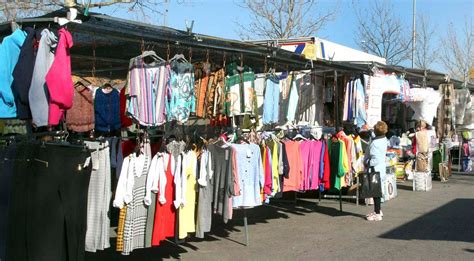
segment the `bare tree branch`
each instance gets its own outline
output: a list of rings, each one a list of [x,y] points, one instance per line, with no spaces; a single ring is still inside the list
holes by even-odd
[[[41,15],[67,5],[75,4],[77,6],[83,8],[97,8],[114,5],[122,9],[127,7],[130,12],[139,14],[135,16],[137,20],[142,20],[164,15],[162,11],[164,7],[163,3],[171,1],[169,0],[117,0],[95,1],[91,1],[90,5],[82,5],[82,1],[53,0],[35,1],[14,0],[2,1],[0,0],[0,21],[5,20],[13,20],[20,17],[28,17]],[[182,4],[190,0],[182,0],[177,3]],[[84,1],[87,3],[90,1]]]
[[[368,10],[364,10],[358,9],[357,12],[358,23],[357,38],[358,45],[365,51],[377,55],[386,59],[388,64],[392,64],[396,65],[408,59],[410,52],[411,36],[410,38],[405,29],[407,26],[403,25],[399,17],[397,17],[392,13],[393,6],[389,0],[378,1],[372,0],[372,4]]]
[[[440,59],[445,68],[446,68],[452,77],[455,77],[465,82],[469,81],[469,69],[474,67],[474,28],[472,23],[467,18],[460,35],[456,32],[455,27],[451,24],[448,28],[447,34],[441,38],[441,42],[442,46],[440,55]]]
[[[250,14],[250,18],[248,23],[238,21],[236,24],[238,28],[237,31],[242,39],[256,38],[279,39],[286,39],[294,37],[307,36],[311,36],[315,34],[330,21],[334,19],[337,11],[337,7],[333,10],[326,10],[318,14],[314,14],[317,6],[318,1],[312,0],[245,0],[240,3],[237,3],[240,7],[248,10]]]
[[[417,33],[417,44],[415,52],[415,64],[418,68],[425,69],[429,69],[432,64],[438,59],[438,53],[434,49],[432,45],[435,31],[434,27],[430,25],[430,22],[426,16],[419,16],[418,19],[419,23],[417,27],[418,28]]]

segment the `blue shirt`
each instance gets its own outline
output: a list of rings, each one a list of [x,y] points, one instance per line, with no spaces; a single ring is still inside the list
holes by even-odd
[[[13,80],[13,71],[18,61],[20,49],[24,42],[26,37],[26,33],[20,29],[18,29],[12,34],[4,38],[2,43],[0,46],[0,118],[15,118],[17,115],[15,102],[13,94],[11,87]]]
[[[255,144],[233,144],[232,148],[235,154],[235,164],[238,177],[238,181],[241,189],[240,196],[233,196],[233,208],[260,206],[262,203],[262,199],[260,193],[261,188],[264,186],[264,172],[260,147]]]

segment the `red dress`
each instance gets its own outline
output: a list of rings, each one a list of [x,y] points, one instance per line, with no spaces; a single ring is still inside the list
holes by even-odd
[[[165,189],[165,193],[166,203],[162,205],[157,199],[156,201],[155,216],[154,221],[154,225],[152,237],[152,246],[159,246],[161,241],[169,237],[175,237],[176,214],[176,210],[174,204],[173,204],[175,192],[174,179],[171,169],[171,158],[173,155],[169,154],[169,158],[166,171],[166,177],[167,181]]]

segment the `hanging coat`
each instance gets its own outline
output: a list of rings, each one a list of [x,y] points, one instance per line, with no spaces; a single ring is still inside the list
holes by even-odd
[[[12,34],[4,38],[2,43],[0,46],[0,118],[15,118],[17,115],[15,102],[12,90],[11,88],[13,80],[13,76],[12,74],[19,58],[20,49],[24,42],[26,37],[26,33],[20,29],[18,29]]]
[[[62,120],[65,111],[72,107],[74,91],[71,73],[71,61],[69,49],[73,46],[72,34],[64,28],[59,29],[59,42],[56,51],[54,61],[46,76],[46,82],[50,96],[49,105],[49,117],[48,121],[49,125],[57,125]]]

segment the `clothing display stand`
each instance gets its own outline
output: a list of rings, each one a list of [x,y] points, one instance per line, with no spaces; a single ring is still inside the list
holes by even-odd
[[[359,203],[358,188],[357,186],[356,195],[357,196],[342,195],[342,191],[340,189],[339,191],[339,195],[322,195],[324,199],[325,198],[334,199],[338,199],[339,201],[340,212],[342,212],[342,199],[356,199],[356,204],[358,207]],[[334,70],[334,84],[333,82],[334,90],[334,100],[339,101],[339,93],[338,78],[338,74],[337,70]],[[340,102],[335,102],[335,106],[334,117],[336,119],[335,123],[336,127],[336,133],[338,128],[341,125],[339,121],[340,117],[339,116],[339,103]],[[317,190],[319,191],[319,203],[321,200],[321,190]],[[356,179],[357,184],[359,184],[359,180],[357,176]]]
[[[244,217],[243,216],[244,225],[245,241],[245,246],[249,246],[249,241],[248,224],[247,215],[247,211],[244,207],[243,211]]]
[[[342,191],[340,189],[339,191],[339,195],[323,195],[322,194],[323,198],[333,199],[337,199],[339,200],[340,210],[342,213],[342,199],[355,199],[356,201],[356,206],[360,205],[359,204],[359,187],[357,187],[355,196],[346,195],[342,195]],[[359,184],[359,177],[356,177],[356,183]],[[321,192],[319,192],[319,201],[321,201]]]

